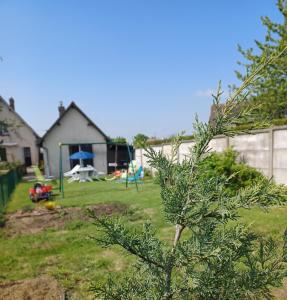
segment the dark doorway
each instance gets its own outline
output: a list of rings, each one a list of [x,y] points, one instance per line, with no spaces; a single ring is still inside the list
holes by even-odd
[[[25,166],[28,167],[32,165],[31,152],[31,151],[30,147],[25,147],[23,148],[24,154],[24,158]]]

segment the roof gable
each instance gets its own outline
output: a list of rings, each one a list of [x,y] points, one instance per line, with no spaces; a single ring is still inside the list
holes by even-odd
[[[28,123],[14,110],[12,109],[11,108],[7,102],[0,96],[0,100],[1,104],[2,104],[12,113],[28,128],[29,128],[38,140],[40,137]]]
[[[42,138],[42,142],[49,134],[64,117],[71,109],[75,109],[77,111],[87,120],[89,125],[93,127],[108,141],[109,139],[103,131],[87,116],[75,103],[76,102],[71,102],[69,106],[67,107],[63,113],[52,125],[47,131]]]

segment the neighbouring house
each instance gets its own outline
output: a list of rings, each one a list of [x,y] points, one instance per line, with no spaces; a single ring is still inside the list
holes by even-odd
[[[27,123],[15,110],[15,102],[13,98],[10,98],[8,104],[0,95],[0,161],[6,161],[12,163],[18,162],[22,164],[27,166],[36,165],[39,163],[39,144],[40,138],[37,134]]]
[[[54,123],[47,131],[42,138],[41,144],[44,161],[45,171],[45,176],[59,176],[60,150],[59,144],[67,143],[72,145],[62,146],[62,167],[64,172],[73,168],[73,167],[80,162],[76,160],[70,160],[70,156],[74,153],[83,150],[81,151],[91,152],[95,154],[94,158],[89,160],[84,160],[84,165],[91,165],[101,172],[107,173],[108,167],[108,144],[110,140],[107,136],[74,102],[70,102],[72,103],[65,109],[62,102],[58,108],[59,114],[58,118]],[[101,144],[91,144],[93,143],[103,143]]]

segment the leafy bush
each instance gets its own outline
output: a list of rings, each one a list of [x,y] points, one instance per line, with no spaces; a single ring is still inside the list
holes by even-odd
[[[257,181],[265,180],[268,181],[260,172],[253,168],[247,165],[242,161],[238,161],[238,153],[231,148],[230,148],[221,153],[212,153],[201,162],[200,169],[202,173],[202,181],[207,182],[213,178],[217,178],[226,179],[225,188],[228,193],[232,196],[241,188],[247,187],[251,184],[253,184]],[[160,173],[156,172],[154,178],[154,184],[160,184],[159,175]]]
[[[145,179],[147,177],[152,177],[152,173],[150,169],[146,168],[144,168],[144,175]]]
[[[251,184],[255,184],[255,181],[264,180],[269,181],[260,172],[253,168],[247,165],[243,162],[238,162],[238,153],[230,148],[221,153],[213,153],[209,155],[206,159],[202,161],[200,168],[202,173],[202,179],[207,181],[213,178],[225,178],[226,182],[225,186],[232,196],[241,188],[247,187]]]
[[[0,162],[0,170],[11,170],[16,168],[22,165],[23,164],[19,161],[15,162],[8,162],[2,161],[4,162]]]

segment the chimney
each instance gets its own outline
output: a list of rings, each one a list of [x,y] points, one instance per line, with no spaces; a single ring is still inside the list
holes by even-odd
[[[9,106],[11,110],[15,111],[15,102],[13,98],[11,97],[9,100]]]
[[[64,102],[60,101],[58,109],[59,113],[60,118],[61,117],[65,111],[65,106],[64,108],[63,103]]]

